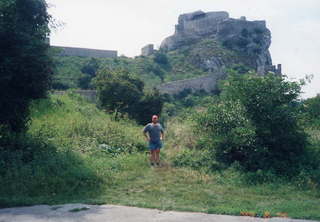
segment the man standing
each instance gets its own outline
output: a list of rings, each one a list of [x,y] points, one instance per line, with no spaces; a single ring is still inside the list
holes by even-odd
[[[143,133],[149,143],[150,157],[150,162],[153,167],[156,164],[158,167],[160,164],[160,150],[162,147],[162,141],[164,138],[164,132],[162,127],[158,121],[158,116],[153,114],[152,118],[152,122],[146,125],[143,130]]]

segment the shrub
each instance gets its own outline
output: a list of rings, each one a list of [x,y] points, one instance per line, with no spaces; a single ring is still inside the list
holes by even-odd
[[[125,70],[116,70],[106,69],[98,73],[95,83],[97,88],[99,101],[101,106],[106,109],[113,112],[128,113],[130,109],[143,95],[143,91],[144,83],[140,80],[134,77],[132,74]]]
[[[318,96],[311,98],[308,99],[303,102],[302,110],[304,122],[305,121],[308,127],[309,126],[320,128],[320,97],[318,94]]]
[[[252,75],[244,75],[230,74],[229,78],[225,81],[222,87],[221,103],[217,106],[211,106],[198,120],[198,128],[204,127],[207,137],[212,143],[212,147],[215,151],[217,160],[229,164],[237,160],[246,170],[255,171],[260,169],[265,170],[273,169],[276,173],[295,173],[299,165],[300,159],[304,156],[307,143],[307,136],[303,130],[297,123],[297,113],[294,105],[298,98],[301,88],[300,84],[296,82],[289,82],[283,77],[276,76],[271,74],[264,76]]]
[[[239,161],[244,166],[248,168],[257,168],[261,159],[257,159],[259,151],[261,156],[263,156],[264,149],[258,151],[256,148],[256,137],[255,130],[250,121],[246,116],[246,111],[239,101],[225,101],[218,104],[210,106],[206,112],[196,117],[197,123],[197,131],[206,133],[202,143],[202,147],[207,147],[213,155],[212,157],[223,163],[230,165],[235,161]]]
[[[92,87],[91,80],[95,77],[100,65],[98,60],[94,58],[92,58],[81,68],[81,72],[85,75],[79,79],[78,82],[79,87],[83,89],[91,89]]]
[[[91,89],[92,87],[91,82],[92,78],[93,77],[89,75],[85,75],[78,80],[78,84],[81,89]]]
[[[99,62],[96,58],[92,58],[81,68],[81,72],[85,74],[92,76],[90,77],[95,77],[100,65],[99,66]]]
[[[212,160],[211,153],[208,151],[202,151],[196,150],[184,149],[184,150],[178,153],[172,158],[172,162],[175,167],[188,167],[197,170],[206,170],[215,169],[217,168],[217,164],[213,161]]]
[[[154,56],[154,62],[164,66],[167,66],[169,63],[166,53],[159,51],[155,53]]]
[[[140,79],[136,77],[132,74],[125,70],[107,70],[109,69],[99,72],[95,82],[98,92],[98,96],[100,103],[101,107],[109,111],[122,114],[126,114],[130,117],[134,118],[138,123],[143,124],[148,123],[152,115],[156,114],[160,115],[163,105],[163,98],[157,90],[155,89],[149,92],[144,92],[144,83]]]
[[[139,124],[143,124],[144,125],[150,122],[151,116],[154,115],[160,115],[164,104],[164,100],[162,96],[158,90],[154,89],[152,91],[146,92],[142,98],[133,106],[129,113],[129,116],[135,119]]]

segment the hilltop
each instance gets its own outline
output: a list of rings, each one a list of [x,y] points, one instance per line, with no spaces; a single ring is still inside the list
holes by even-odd
[[[107,66],[116,68],[117,67],[125,68],[138,75],[151,87],[170,82],[170,83],[159,87],[165,92],[172,93],[177,93],[186,88],[190,88],[197,90],[216,91],[216,86],[218,81],[226,77],[226,71],[232,68],[245,72],[249,70],[257,71],[261,76],[269,72],[273,72],[277,74],[281,74],[281,64],[276,67],[272,64],[272,59],[269,50],[271,42],[271,32],[266,25],[266,21],[248,21],[244,16],[238,19],[230,18],[228,12],[209,12],[197,11],[191,13],[183,14],[179,16],[174,35],[164,39],[159,50],[155,50],[150,44],[142,48],[142,55],[134,58],[129,58],[122,56],[115,58],[97,58],[101,67]],[[56,61],[57,66],[56,77],[57,81],[69,87],[74,88],[79,87],[76,80],[84,76],[80,69],[90,60],[86,57],[81,57],[73,56],[65,57],[57,56]],[[173,81],[191,79],[191,80],[180,82]]]

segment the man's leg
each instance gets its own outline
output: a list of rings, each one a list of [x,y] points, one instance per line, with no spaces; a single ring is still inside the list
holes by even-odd
[[[156,162],[156,154],[155,150],[150,150],[150,161],[151,165],[155,164]]]
[[[149,156],[150,164],[154,163],[153,162],[153,151],[151,149],[149,150],[150,154]]]
[[[155,152],[155,161],[158,166],[160,163],[160,149],[156,149]]]

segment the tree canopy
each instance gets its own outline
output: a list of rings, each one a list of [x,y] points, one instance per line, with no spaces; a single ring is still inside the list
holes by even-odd
[[[28,106],[32,99],[36,99],[45,96],[50,86],[51,74],[51,60],[48,54],[49,44],[45,43],[50,31],[48,26],[51,18],[47,12],[47,3],[43,0],[2,0],[0,3],[0,93],[0,125],[11,131],[18,132],[25,130],[28,117]]]
[[[298,124],[298,111],[295,107],[298,101],[298,97],[301,91],[301,87],[300,83],[287,81],[285,77],[276,76],[272,74],[261,76],[253,74],[242,75],[238,74],[231,74],[228,78],[222,85],[222,90],[221,101],[217,104],[210,106],[208,111],[198,117],[198,123],[200,128],[204,126],[205,132],[209,137],[209,142],[214,150],[215,156],[218,160],[228,164],[238,161],[246,170],[272,169],[280,173],[289,169],[293,171],[299,160],[303,156],[307,143],[307,137],[303,130]]]
[[[159,92],[156,90],[149,92],[144,92],[144,85],[143,81],[138,78],[133,74],[126,70],[122,69],[104,69],[99,71],[95,80],[95,84],[97,88],[99,101],[101,106],[108,111],[117,113],[126,114],[135,119],[138,123],[143,124],[147,123],[150,119],[152,115],[156,114],[160,115],[163,105],[163,99]]]

